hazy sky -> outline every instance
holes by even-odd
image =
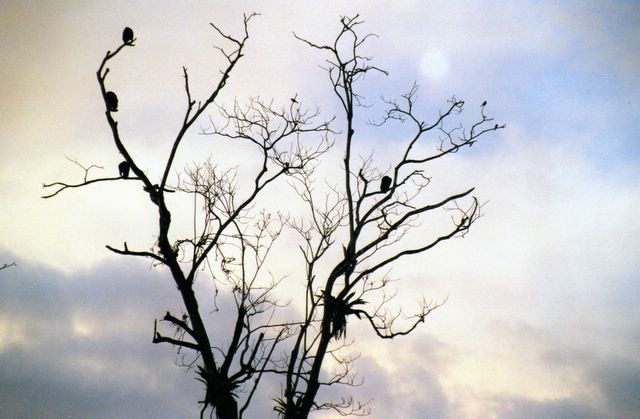
[[[119,122],[129,147],[152,176],[157,176],[183,115],[182,65],[189,67],[195,96],[203,98],[222,61],[213,46],[218,40],[208,23],[212,21],[238,34],[243,12],[258,11],[246,52],[219,103],[256,95],[283,103],[296,94],[307,105],[319,104],[327,115],[340,114],[324,72],[318,67],[326,57],[294,40],[292,31],[321,42],[333,39],[340,16],[360,13],[365,31],[378,33],[365,50],[390,76],[371,75],[362,86],[371,108],[360,110],[359,148],[375,151],[375,163],[387,168],[403,139],[400,132],[367,128],[363,123],[382,114],[381,96],[396,97],[419,83],[419,108],[426,118],[433,117],[452,95],[465,100],[469,114],[485,99],[488,112],[508,127],[453,158],[428,168],[436,190],[456,192],[474,185],[486,212],[465,239],[450,242],[394,268],[400,304],[411,309],[418,294],[449,301],[410,337],[382,342],[355,320],[349,334],[358,340],[350,349],[361,354],[355,368],[366,382],[350,393],[362,400],[372,399],[373,418],[634,418],[640,410],[640,216],[640,139],[637,133],[640,110],[640,6],[634,1],[493,2],[381,1],[163,1],[3,1],[0,17],[0,142],[0,264],[15,261],[19,266],[0,271],[0,418],[195,417],[201,388],[191,375],[175,365],[175,350],[151,343],[153,320],[169,309],[180,312],[179,298],[166,272],[141,261],[111,255],[103,245],[127,242],[143,249],[154,245],[153,207],[132,181],[66,191],[55,199],[42,200],[42,183],[57,180],[78,181],[83,174],[63,156],[104,166],[102,173],[117,174],[118,154],[111,139],[94,73],[107,50],[117,47],[123,26],[132,26],[138,41],[114,60],[109,83],[120,94]],[[202,159],[214,151],[211,138],[193,134],[188,136],[178,166]],[[270,381],[250,417],[264,418],[280,385]],[[275,270],[297,263],[283,257],[274,259]],[[227,153],[215,157],[229,165],[241,157]],[[224,325],[224,313],[207,319]]]

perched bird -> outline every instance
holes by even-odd
[[[129,27],[125,27],[122,34],[122,39],[125,44],[131,44],[133,40],[134,36],[134,34],[133,30]]]
[[[485,100],[481,105],[481,107],[483,107],[487,105],[487,101]]]
[[[381,178],[380,189],[383,193],[386,193],[389,189],[391,185],[392,181],[391,177],[387,176],[385,176]]]
[[[111,112],[117,112],[118,110],[118,98],[117,96],[114,92],[110,91],[106,93],[105,98],[106,99],[107,109]]]
[[[130,166],[128,162],[126,161],[122,161],[118,166],[120,176],[123,178],[128,178],[128,177],[130,170]]]
[[[494,130],[496,130],[500,127],[498,126],[500,125],[496,124],[495,123]]]

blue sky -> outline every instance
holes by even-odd
[[[393,269],[400,282],[398,304],[411,307],[417,294],[449,299],[414,336],[388,342],[378,341],[364,325],[353,325],[354,350],[362,355],[355,367],[366,383],[352,393],[364,401],[373,398],[374,417],[567,418],[610,417],[633,418],[640,409],[640,364],[636,355],[640,337],[639,189],[640,140],[636,131],[640,113],[640,8],[635,2],[462,2],[402,1],[368,1],[312,3],[281,1],[200,1],[187,4],[136,2],[4,2],[0,28],[4,46],[0,52],[0,197],[0,263],[16,261],[19,265],[0,272],[0,417],[193,417],[200,384],[175,364],[174,350],[150,343],[152,320],[180,302],[164,271],[108,253],[104,245],[127,241],[141,248],[152,246],[156,227],[149,215],[153,209],[136,186],[115,184],[68,191],[52,200],[41,200],[41,183],[81,176],[63,155],[115,169],[120,159],[110,140],[95,75],[101,57],[119,42],[121,28],[130,25],[140,40],[114,67],[111,82],[121,94],[121,127],[132,149],[153,175],[167,150],[183,113],[182,64],[190,68],[195,93],[203,95],[217,65],[210,20],[237,31],[243,11],[260,11],[246,54],[220,102],[257,95],[283,102],[296,93],[309,105],[319,104],[327,115],[340,114],[320,65],[325,58],[293,39],[292,31],[319,41],[332,39],[340,15],[361,13],[364,30],[377,33],[367,50],[390,76],[368,76],[361,86],[372,108],[361,110],[358,147],[365,152],[375,150],[375,163],[386,168],[406,137],[403,128],[372,129],[363,123],[382,114],[381,96],[396,97],[417,82],[420,86],[418,107],[428,120],[454,95],[467,101],[465,115],[472,115],[484,99],[489,113],[508,127],[466,151],[428,168],[435,191],[456,191],[474,185],[481,200],[488,200],[484,215],[465,239],[451,242]],[[193,132],[179,158],[183,165],[219,149]],[[270,411],[269,396],[265,391],[254,412]],[[291,261],[276,258],[273,270],[284,272]],[[341,152],[334,152],[327,165],[338,164]],[[237,156],[227,153],[223,160],[230,165]],[[276,381],[266,385],[277,392]]]

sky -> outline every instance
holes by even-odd
[[[429,316],[426,324],[408,337],[381,342],[365,325],[350,321],[349,335],[356,341],[348,350],[361,354],[354,367],[364,383],[356,389],[333,389],[322,397],[352,396],[371,403],[373,418],[635,418],[640,410],[640,257],[640,188],[640,141],[635,127],[640,116],[640,5],[632,1],[499,2],[379,1],[273,1],[114,2],[3,0],[0,21],[0,159],[0,262],[17,264],[0,272],[0,418],[59,418],[196,417],[201,388],[191,373],[174,364],[180,360],[171,346],[151,344],[153,321],[169,309],[180,312],[180,299],[166,272],[148,262],[113,255],[104,246],[126,242],[140,249],[152,247],[156,235],[153,207],[133,182],[109,183],[64,192],[53,199],[41,200],[43,182],[81,180],[82,172],[64,157],[105,167],[92,173],[116,175],[119,157],[111,139],[94,73],[107,50],[117,47],[123,26],[134,28],[137,47],[124,51],[111,66],[110,83],[120,96],[119,124],[129,147],[152,177],[157,175],[183,117],[182,65],[189,68],[194,94],[203,98],[221,63],[210,21],[238,34],[243,12],[261,12],[252,24],[246,54],[218,101],[224,104],[258,95],[285,104],[296,93],[303,104],[320,106],[325,115],[336,115],[336,130],[344,124],[322,65],[326,57],[294,40],[293,32],[322,43],[336,35],[339,16],[361,14],[363,31],[375,33],[364,51],[390,75],[369,75],[361,87],[370,107],[358,109],[357,150],[374,153],[374,163],[383,168],[390,166],[407,131],[373,128],[365,123],[383,114],[382,98],[399,97],[416,82],[420,87],[417,109],[428,119],[434,117],[452,95],[464,100],[470,116],[485,99],[488,113],[508,128],[485,137],[472,148],[426,168],[433,180],[433,194],[475,186],[485,212],[467,235],[393,267],[398,305],[410,309],[420,294],[447,303]],[[239,152],[217,146],[196,130],[188,135],[177,162],[179,168],[212,154],[224,164],[250,165]],[[251,418],[267,418],[280,383],[271,379],[249,413]],[[295,264],[284,251],[272,261],[274,271],[284,273]],[[188,225],[189,203],[175,202],[176,226]],[[214,324],[224,324],[225,313],[207,314]],[[331,152],[328,164],[339,164],[340,151]],[[284,182],[276,193],[288,197]]]

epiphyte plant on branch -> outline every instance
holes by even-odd
[[[174,331],[169,336],[154,323],[153,343],[170,343],[179,349],[185,366],[196,368],[197,379],[204,383],[201,417],[208,411],[219,419],[244,418],[257,389],[266,374],[281,382],[281,394],[272,395],[276,414],[288,419],[307,418],[312,411],[332,409],[344,415],[366,415],[371,407],[347,397],[337,401],[321,401],[323,386],[358,384],[352,372],[353,359],[344,355],[349,318],[365,320],[379,338],[388,339],[411,333],[439,305],[422,300],[419,310],[409,317],[388,307],[392,297],[388,268],[408,256],[420,254],[451,238],[463,236],[481,215],[478,200],[472,196],[473,188],[430,201],[424,193],[431,180],[423,174],[426,164],[472,146],[485,133],[504,128],[485,115],[486,102],[481,105],[477,121],[464,130],[461,125],[451,126],[448,121],[463,111],[464,102],[453,98],[432,122],[424,122],[415,112],[416,85],[397,100],[384,101],[387,108],[378,126],[409,121],[413,129],[386,174],[373,167],[371,158],[354,163],[355,123],[364,117],[363,97],[359,92],[359,81],[368,73],[388,74],[359,52],[371,35],[360,35],[358,16],[341,18],[339,31],[330,44],[319,44],[294,34],[298,40],[325,55],[330,87],[337,97],[344,131],[332,130],[333,118],[322,119],[319,110],[304,109],[297,95],[280,107],[256,97],[224,107],[216,102],[243,55],[249,36],[249,23],[257,14],[244,16],[241,36],[234,36],[211,24],[226,46],[217,47],[226,62],[206,97],[198,102],[192,96],[188,70],[183,67],[186,107],[180,128],[170,145],[160,178],[153,181],[131,152],[113,114],[118,107],[116,94],[107,89],[108,65],[128,47],[135,47],[132,29],[124,28],[121,46],[106,53],[96,74],[105,105],[105,114],[114,145],[124,160],[119,166],[119,177],[89,178],[89,170],[100,166],[84,166],[72,160],[86,172],[80,183],[56,182],[42,185],[53,190],[43,198],[50,198],[67,189],[127,178],[140,184],[157,211],[158,231],[152,250],[143,251],[107,246],[110,251],[122,255],[146,258],[168,269],[183,301],[184,313],[166,312],[161,319]],[[210,117],[211,125],[200,133],[213,136],[219,141],[244,142],[254,148],[257,158],[243,169],[253,170],[251,182],[239,183],[235,168],[224,167],[224,157],[212,157],[185,169],[183,176],[171,176],[177,152],[194,123],[210,108],[217,109],[217,116]],[[234,320],[225,333],[208,330],[194,285],[198,277],[205,276],[234,303]],[[286,228],[299,237],[301,275],[274,279],[268,274],[274,244]],[[300,218],[283,213],[292,203],[284,203],[282,212],[274,215],[257,208],[271,187],[288,179],[308,214]],[[448,209],[454,215],[446,232],[411,247],[403,239],[428,212]],[[304,301],[297,319],[279,317],[278,284],[285,280],[303,282]],[[332,186],[316,179],[317,170],[334,141],[343,149],[341,182]],[[174,217],[192,217],[193,231],[185,234],[172,227],[172,211],[165,197],[170,192],[194,201],[194,214],[178,214]],[[433,154],[424,154],[427,133],[439,135]],[[338,365],[336,370],[327,370],[329,360]]]

